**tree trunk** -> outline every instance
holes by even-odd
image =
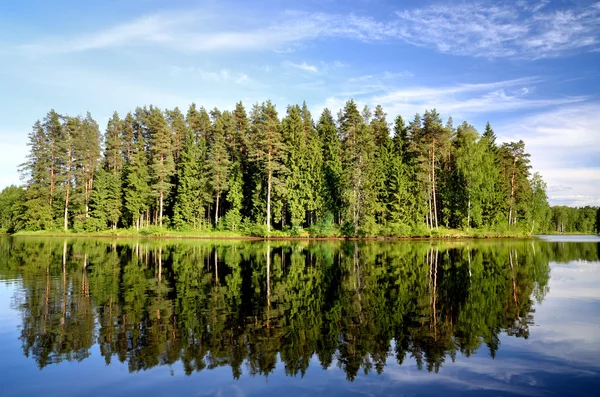
[[[159,226],[162,227],[163,208],[163,192],[160,193],[159,202]]]
[[[218,191],[216,193],[215,216],[215,226],[217,226],[219,217],[218,218],[219,206],[219,197],[220,195]]]
[[[271,234],[270,233],[271,227],[271,203],[272,173],[270,161],[270,158],[268,162],[268,166],[267,197],[267,233]]]
[[[516,160],[517,160],[516,156],[514,156],[513,167],[511,178],[511,191],[509,209],[509,228],[513,222],[513,212],[514,198],[515,187],[516,165]],[[515,225],[517,221],[514,221]]]
[[[68,211],[69,199],[70,187],[69,189],[70,184],[68,181],[66,188],[65,204],[64,213],[64,230],[67,231],[68,229]]]
[[[437,203],[436,191],[435,170],[435,139],[433,139],[432,144],[432,183],[433,203],[435,224],[436,230],[438,227]]]
[[[471,227],[470,222],[470,210],[471,204],[470,195],[469,193],[468,202],[468,222],[467,227],[469,228]]]

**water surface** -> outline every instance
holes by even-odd
[[[600,283],[599,240],[549,237],[550,239],[446,242],[234,241],[69,239],[0,237],[0,396],[39,395],[51,396],[154,395],[314,396],[379,395],[596,395],[600,387]]]

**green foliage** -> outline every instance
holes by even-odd
[[[90,199],[90,217],[86,222],[86,229],[92,231],[104,230],[109,224],[112,229],[116,229],[121,213],[121,184],[120,175],[116,175],[111,172],[100,169],[97,173],[94,190]]]
[[[583,230],[589,232],[597,228],[590,212],[577,221],[564,222],[561,211],[549,211],[545,184],[539,175],[532,176],[524,141],[506,143],[498,148],[494,131],[488,123],[482,136],[467,121],[455,128],[451,119],[444,125],[435,109],[417,115],[408,125],[400,115],[393,120],[393,135],[382,106],[360,111],[353,100],[349,100],[336,121],[326,108],[315,125],[307,104],[289,106],[282,121],[270,100],[253,106],[249,118],[241,102],[236,104],[234,112],[190,106],[185,117],[178,108],[163,111],[153,106],[137,108],[123,119],[115,112],[107,124],[102,146],[99,127],[88,112],[85,118],[61,115],[53,110],[34,125],[29,136],[29,155],[20,169],[24,182],[22,197],[14,204],[20,214],[11,218],[11,230],[54,230],[58,228],[101,231],[118,226],[138,230],[151,226],[171,227],[180,232],[231,232],[254,235],[311,236],[341,235],[349,237],[450,235],[449,229],[458,229],[466,233],[537,233],[555,230]],[[253,229],[256,224],[265,224],[267,231]]]
[[[19,219],[24,192],[22,187],[20,187],[13,185],[4,188],[0,193],[0,230],[8,232],[13,232],[18,229]]]

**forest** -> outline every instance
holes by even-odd
[[[550,232],[597,232],[600,224],[599,208],[549,207],[542,175],[532,172],[524,141],[499,143],[489,122],[481,134],[466,121],[455,127],[451,117],[444,123],[435,108],[406,121],[399,115],[390,123],[382,107],[361,109],[350,99],[336,116],[326,108],[315,122],[306,104],[288,106],[281,118],[272,101],[254,104],[248,112],[240,101],[232,111],[209,110],[191,103],[185,115],[180,109],[162,110],[153,106],[140,107],[122,117],[115,112],[103,132],[91,115],[71,117],[52,110],[34,124],[29,137],[29,155],[19,169],[24,185],[7,187],[0,194],[0,229],[13,233],[18,231],[101,232],[107,230],[205,232],[229,232],[233,235],[275,236],[435,236],[442,230],[471,230],[509,235],[525,235]]]

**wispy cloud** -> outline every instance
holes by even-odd
[[[352,14],[289,12],[267,17],[255,16],[233,30],[225,29],[235,17],[229,13],[183,12],[161,13],[145,16],[97,31],[59,37],[47,37],[35,42],[21,45],[20,49],[32,54],[49,53],[68,53],[115,47],[155,45],[183,52],[272,50],[282,53],[295,52],[303,42],[325,37],[330,37],[372,42],[379,41],[403,41],[417,46],[430,47],[444,53],[467,56],[540,58],[557,56],[577,50],[595,51],[599,47],[600,25],[600,2],[584,8],[548,10],[546,0],[532,6],[522,7],[508,3],[493,5],[479,3],[444,5],[438,5],[399,11],[384,20]]]
[[[152,44],[187,52],[243,50],[275,50],[282,52],[294,51],[290,45],[320,37],[350,37],[360,40],[379,40],[389,36],[388,25],[367,17],[319,13],[287,12],[273,19],[277,22],[269,23],[256,17],[250,26],[246,25],[235,30],[223,30],[223,26],[231,25],[221,16],[215,15],[210,18],[199,12],[174,13],[174,12],[146,16],[98,31],[89,33],[82,33],[78,38],[64,37],[48,37],[37,42],[20,45],[21,49],[31,54],[46,53],[67,53],[112,47],[135,46]]]
[[[317,73],[319,70],[317,66],[315,65],[308,64],[307,62],[298,63],[294,63],[290,61],[285,61],[281,64],[285,67],[287,67],[296,69],[307,72],[313,73]]]
[[[436,5],[423,8],[396,12],[400,22],[397,32],[399,38],[415,45],[434,48],[443,53],[496,58],[501,57],[540,58],[553,57],[577,50],[593,50],[598,48],[600,32],[600,3],[596,3],[588,7],[575,9],[542,10],[547,4],[546,0],[529,7],[520,7],[509,3],[492,5],[480,3],[469,3],[446,5]]]
[[[202,68],[190,66],[191,67],[185,67],[171,66],[169,73],[173,76],[189,76],[198,78],[205,81],[217,83],[232,82],[238,84],[246,83],[251,81],[250,77],[245,73],[233,72],[228,69],[208,70]]]
[[[585,100],[584,96],[553,98],[533,98],[528,87],[542,81],[538,78],[521,78],[517,79],[486,83],[470,84],[461,84],[437,87],[422,86],[402,89],[393,89],[384,94],[375,96],[370,100],[375,104],[380,104],[387,108],[392,113],[408,115],[434,108],[445,114],[451,114],[455,117],[463,117],[467,115],[496,112],[503,112],[536,108],[540,108],[577,102]]]

